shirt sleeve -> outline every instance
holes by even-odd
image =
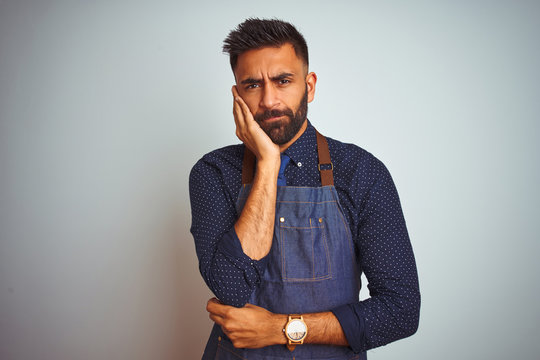
[[[351,348],[356,352],[365,351],[414,334],[418,328],[420,305],[420,296],[416,266],[412,247],[410,242],[397,191],[389,173],[382,163],[377,162],[375,169],[376,178],[361,206],[361,212],[356,241],[360,265],[367,278],[370,298],[353,304],[347,304],[332,310],[340,323]]]
[[[189,187],[192,216],[191,232],[194,237],[200,272],[204,280],[216,297],[226,304],[241,307],[247,303],[255,287],[259,284],[266,265],[266,257],[257,261],[248,257],[243,251],[234,227],[238,216],[235,207],[235,202],[227,191],[221,175],[217,168],[202,159],[194,166],[190,174]]]

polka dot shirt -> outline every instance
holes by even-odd
[[[331,310],[339,320],[351,347],[356,352],[361,352],[413,334],[417,330],[420,305],[420,296],[415,261],[396,189],[387,168],[370,153],[353,144],[346,144],[327,137],[334,170],[334,183],[355,244],[358,267],[368,278],[369,299],[350,304]],[[197,162],[191,171],[189,185],[192,214],[191,232],[194,236],[200,271],[206,283],[216,296],[225,303],[236,306],[243,306],[248,300],[253,290],[259,283],[266,264],[266,257],[256,262],[243,253],[233,226],[239,216],[234,206],[241,186],[242,161],[244,145],[233,145],[210,152]],[[285,170],[286,185],[316,187],[321,186],[317,158],[316,132],[310,122],[304,134],[284,152],[291,158]]]

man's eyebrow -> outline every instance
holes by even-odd
[[[288,73],[284,72],[274,76],[270,78],[270,80],[275,81],[277,81],[292,77],[295,75],[292,73]],[[242,84],[259,84],[263,82],[263,79],[259,78],[254,78],[250,77],[245,79],[240,82]]]
[[[282,80],[287,78],[292,77],[295,75],[291,73],[281,73],[277,75],[272,77],[271,78],[272,81],[277,81]]]
[[[250,78],[252,77],[248,78],[247,78],[241,81],[241,84],[255,84],[262,83],[262,79]]]

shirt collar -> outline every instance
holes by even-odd
[[[291,158],[291,162],[298,166],[299,163],[303,163],[307,164],[315,150],[317,146],[316,139],[316,133],[315,129],[308,119],[307,128],[301,136],[283,152]]]

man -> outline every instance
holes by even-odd
[[[243,144],[222,148],[205,155],[194,167],[190,175],[190,194],[192,210],[192,229],[202,276],[217,298],[210,299],[206,306],[214,325],[202,359],[365,359],[367,350],[413,334],[418,326],[420,299],[415,262],[396,190],[388,172],[381,162],[359,147],[322,137],[307,119],[307,104],[314,99],[317,77],[309,68],[307,45],[303,37],[291,24],[277,20],[248,19],[231,32],[224,42],[224,50],[229,56],[236,83],[232,88],[236,134]],[[363,271],[366,275],[371,298],[359,302],[360,276]]]

